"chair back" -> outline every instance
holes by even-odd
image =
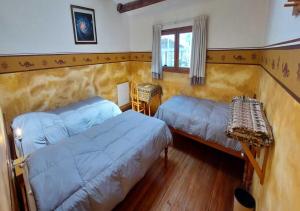
[[[131,98],[132,109],[139,112],[143,111],[145,114],[145,106],[143,102],[139,101],[139,96],[137,84],[136,82],[132,81],[131,84],[130,94]]]
[[[138,93],[137,84],[136,82],[132,81],[131,86],[131,98],[132,102],[138,102],[139,101],[138,97]]]

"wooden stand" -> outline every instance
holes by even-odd
[[[228,137],[239,141],[241,145],[246,156],[245,166],[243,178],[243,185],[246,190],[250,189],[252,183],[253,171],[256,172],[260,180],[260,184],[262,185],[264,181],[265,173],[269,152],[269,148],[274,141],[272,133],[272,129],[267,120],[266,114],[264,110],[261,102],[253,100],[257,97],[255,95],[253,99],[249,101],[244,98],[246,97],[239,97],[235,99],[232,103],[232,119],[229,123],[228,128],[226,132]],[[255,158],[257,154],[260,157],[260,149],[265,148],[263,163],[261,167]],[[252,121],[252,126],[246,124],[246,121],[251,123]],[[235,103],[239,103],[235,106]]]
[[[246,175],[244,174],[243,182],[246,189],[249,189],[251,185],[252,181],[252,176],[251,179],[250,181],[249,177],[250,173],[252,175],[253,173],[253,167],[258,176],[260,179],[260,183],[262,186],[264,182],[265,172],[266,167],[269,153],[269,147],[266,147],[265,150],[263,162],[262,167],[260,167],[256,159],[255,158],[256,152],[257,151],[250,147],[246,144],[247,143],[241,142],[241,144],[244,150],[247,157],[247,159],[245,165],[245,169],[247,168],[246,173],[247,171]],[[251,171],[252,168],[252,173]]]

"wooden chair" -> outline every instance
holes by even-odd
[[[144,112],[142,113],[146,114],[146,106],[145,102],[139,101],[137,85],[135,82],[132,82],[131,85],[131,91],[130,89],[131,94],[129,95],[131,95],[131,99],[132,109],[135,111],[140,112]]]

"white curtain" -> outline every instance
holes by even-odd
[[[152,54],[152,78],[155,79],[162,79],[162,71],[161,52],[161,35],[162,25],[158,24],[153,26],[153,35]]]
[[[201,16],[195,18],[194,21],[192,30],[193,30],[192,46],[191,61],[191,66],[189,76],[192,85],[200,84],[204,84],[205,80],[206,55],[207,45],[207,16]]]

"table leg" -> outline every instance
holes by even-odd
[[[149,102],[148,107],[148,113],[149,111],[148,115],[151,116],[151,107]]]
[[[165,168],[167,168],[168,160],[168,147],[165,147],[164,151],[165,153],[164,162]]]

